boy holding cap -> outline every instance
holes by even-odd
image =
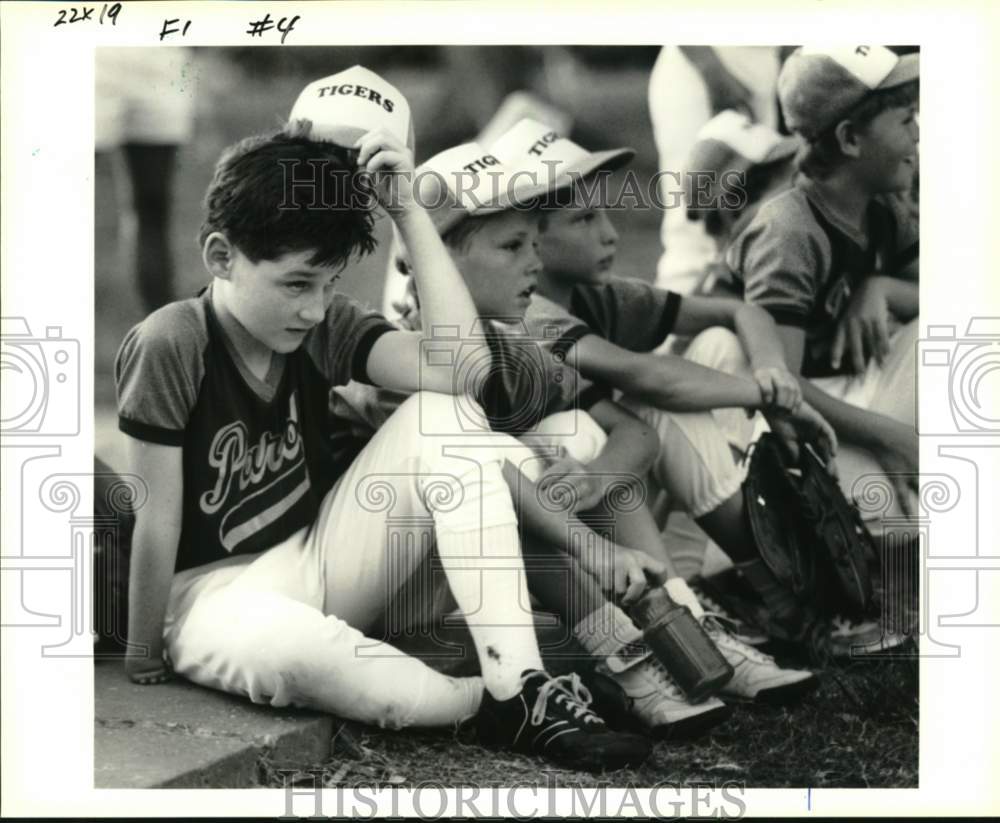
[[[787,368],[774,324],[764,311],[730,299],[679,296],[638,281],[609,277],[618,238],[604,210],[593,204],[594,185],[602,172],[618,167],[633,156],[628,148],[593,154],[533,121],[522,121],[494,144],[494,153],[523,173],[573,180],[570,195],[542,213],[540,253],[544,266],[539,291],[527,314],[529,324],[556,325],[573,344],[569,349],[584,380],[624,395],[622,402],[657,431],[661,444],[652,472],[653,479],[727,552],[767,603],[772,621],[769,631],[795,637],[805,628],[798,608],[762,562],[746,526],[741,487],[745,471],[733,458],[729,440],[750,441],[752,425],[743,410],[761,410],[792,450],[801,436],[815,442],[829,459],[837,444],[829,425],[805,402]],[[651,354],[670,332],[698,336],[693,345],[747,351],[754,365],[752,377],[735,376],[676,357]],[[831,638],[838,653],[849,654],[855,635]],[[726,432],[716,419],[713,410],[726,412]],[[641,545],[647,551],[656,551],[656,541]],[[748,430],[729,437],[730,429]],[[865,630],[878,633],[874,623]]]
[[[650,749],[641,737],[612,733],[585,705],[576,674],[554,679],[544,673],[531,622],[517,608],[523,577],[516,520],[497,451],[481,414],[479,431],[464,432],[454,418],[454,392],[462,389],[449,364],[419,366],[421,335],[402,332],[332,288],[350,256],[372,250],[372,210],[358,205],[374,192],[407,244],[428,317],[435,323],[471,327],[476,311],[429,218],[411,197],[408,106],[397,90],[368,70],[357,67],[308,86],[292,111],[292,126],[270,137],[250,137],[224,152],[207,192],[201,238],[203,260],[213,282],[196,298],[169,304],[129,331],[116,361],[120,429],[127,435],[131,469],[148,483],[150,500],[137,514],[132,556],[127,671],[135,683],[162,683],[173,669],[200,684],[247,696],[257,703],[305,706],[384,726],[447,725],[475,715],[484,741],[542,755],[573,768],[604,769],[642,761]],[[420,549],[394,556],[387,545],[387,517],[432,518],[438,553],[453,595],[469,619],[483,678],[447,678],[415,659],[363,635],[424,555]],[[402,390],[420,389],[351,461],[330,444],[344,441],[328,434],[329,388],[352,379]],[[420,437],[420,413],[432,414],[447,437]],[[329,93],[348,84],[377,94]]]
[[[778,93],[787,123],[806,142],[800,163],[803,176],[787,191],[767,202],[728,250],[725,261],[747,302],[763,307],[776,319],[789,366],[800,376],[804,397],[831,422],[845,446],[839,461],[845,494],[852,494],[854,481],[866,474],[887,474],[897,489],[896,504],[910,510],[919,467],[914,424],[915,348],[918,320],[918,226],[906,197],[917,170],[918,127],[916,113],[919,70],[917,53],[900,57],[881,45],[829,49],[800,48],[788,58],[779,76]]]

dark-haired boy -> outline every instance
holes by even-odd
[[[161,683],[174,670],[202,684],[280,706],[294,703],[385,726],[445,725],[477,715],[483,739],[579,768],[604,769],[641,761],[650,749],[639,737],[612,733],[583,703],[576,675],[553,679],[544,672],[532,626],[517,606],[523,578],[516,519],[485,420],[469,434],[455,420],[459,344],[443,340],[437,350],[454,355],[450,364],[421,363],[421,335],[400,331],[332,288],[345,262],[372,247],[372,212],[358,204],[374,192],[407,243],[429,317],[436,323],[470,327],[476,315],[470,299],[427,215],[412,198],[408,106],[398,91],[370,71],[357,67],[308,86],[292,113],[297,119],[319,111],[332,147],[301,135],[309,123],[270,137],[249,138],[223,153],[205,199],[201,254],[213,283],[196,298],[169,304],[129,331],[116,362],[120,427],[127,435],[131,471],[147,481],[150,499],[137,515],[131,566],[128,671],[136,683]],[[440,560],[457,603],[469,616],[483,678],[449,678],[363,634],[427,553],[421,540],[413,551],[391,552],[387,537],[389,516],[432,518]],[[329,445],[329,388],[352,379],[416,393],[351,461]],[[322,95],[332,80],[362,85],[395,102],[391,110],[364,96]],[[447,438],[421,438],[421,413],[432,415]],[[324,207],[316,207],[317,186],[325,188]]]

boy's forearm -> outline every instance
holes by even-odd
[[[807,379],[800,376],[799,381],[804,399],[824,417],[834,429],[840,441],[850,443],[866,448],[871,448],[879,445],[884,441],[886,428],[896,422],[891,419],[872,411],[859,408],[834,398]]]
[[[484,337],[477,338],[480,345],[469,346],[477,318],[477,311],[464,281],[427,213],[418,206],[396,217],[395,221],[408,252],[416,289],[420,296],[422,334],[424,339],[434,339],[436,355],[451,349],[451,357],[441,360],[451,365],[437,366],[426,363],[420,365],[428,379],[432,372],[446,370],[442,378],[434,383],[438,390],[450,390],[454,393],[479,396],[492,355]],[[474,357],[481,367],[471,370],[467,381],[453,380],[452,376],[466,357]],[[447,328],[448,334],[440,333]]]
[[[772,317],[763,309],[755,305],[745,304],[737,310],[734,320],[735,329],[753,370],[777,367],[786,368],[784,348],[777,332],[777,327]]]
[[[760,388],[752,380],[731,375],[699,365],[675,356],[644,355],[640,373],[628,375],[620,387],[625,393],[665,410],[684,412],[699,411],[731,407],[757,409],[763,406]]]
[[[147,657],[151,660],[161,660],[163,651],[163,628],[173,574],[177,546],[176,539],[171,547],[168,537],[151,535],[141,525],[141,520],[134,533],[129,578],[129,615],[128,634],[130,647],[146,647],[146,651],[130,650],[130,657]]]
[[[416,286],[420,296],[422,330],[429,335],[436,326],[458,326],[460,336],[467,338],[472,330],[477,314],[473,301],[463,280],[427,213],[422,208],[414,208],[396,218],[396,224],[407,250]]]
[[[578,557],[583,546],[583,536],[590,536],[600,545],[606,544],[610,546],[610,542],[593,532],[578,518],[570,513],[554,512],[542,506],[537,493],[537,486],[515,466],[506,460],[503,467],[503,476],[511,492],[513,504],[521,525],[534,536],[565,551],[574,557]],[[570,540],[571,532],[582,539]]]
[[[880,280],[889,310],[902,322],[908,322],[919,314],[919,284],[903,280],[894,277],[882,276]]]

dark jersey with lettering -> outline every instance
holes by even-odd
[[[315,521],[321,500],[358,451],[352,434],[345,426],[339,431],[328,412],[330,387],[354,380],[367,381],[365,365],[374,342],[393,326],[344,295],[336,295],[324,321],[311,330],[300,348],[288,355],[272,355],[271,371],[261,382],[248,370],[223,331],[211,305],[210,289],[195,298],[167,305],[130,330],[119,351],[115,369],[120,430],[139,440],[183,448],[182,528],[175,569],[181,571],[235,554],[264,551]]]

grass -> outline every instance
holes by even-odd
[[[332,756],[323,763],[302,764],[262,763],[259,781],[273,788],[320,779],[325,787],[410,788],[425,786],[478,786],[540,785],[549,788],[712,784],[719,787],[733,783],[750,788],[912,788],[918,784],[918,744],[917,657],[858,660],[819,671],[820,688],[790,708],[737,704],[730,719],[695,741],[657,743],[651,758],[640,768],[599,775],[561,770],[539,759],[484,749],[469,740],[465,730],[392,732],[353,723],[341,723],[335,736]]]

